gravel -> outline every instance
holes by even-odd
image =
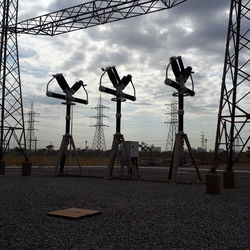
[[[237,187],[233,189],[224,189],[223,193],[219,195],[205,194],[205,185],[191,184],[171,184],[155,182],[149,182],[122,180],[107,180],[100,178],[38,176],[24,177],[18,175],[0,176],[0,249],[148,249],[250,249],[250,174],[237,175]],[[48,216],[47,212],[72,207],[99,210],[101,214],[76,220],[72,220],[64,218]]]

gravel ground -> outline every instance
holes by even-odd
[[[24,177],[11,175],[0,176],[0,249],[114,249],[250,249],[250,175],[243,174],[236,177],[237,185],[236,189],[225,189],[221,195],[212,195],[206,194],[204,185],[192,184],[175,184],[122,180],[107,180],[99,178],[39,176]],[[100,210],[101,214],[76,220],[48,216],[46,212],[72,207]]]

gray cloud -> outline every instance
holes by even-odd
[[[53,70],[61,70],[67,72],[69,78],[86,76],[86,82],[92,83],[88,86],[91,100],[96,100],[99,95],[98,86],[98,81],[101,74],[101,67],[115,65],[121,75],[132,74],[137,91],[137,101],[131,105],[125,104],[124,109],[127,119],[135,119],[137,114],[147,114],[138,117],[157,118],[162,116],[165,103],[169,102],[173,89],[164,85],[165,71],[170,56],[182,54],[185,65],[191,65],[195,72],[194,76],[196,97],[186,99],[187,117],[196,116],[210,116],[216,118],[215,113],[217,112],[226,38],[228,15],[225,11],[229,9],[229,0],[213,0],[209,1],[199,0],[189,0],[184,3],[172,9],[119,22],[107,24],[89,29],[56,37],[51,40],[52,48],[62,52],[59,58],[54,58],[57,63]],[[57,10],[81,3],[82,1],[69,2],[65,0],[52,1],[45,12]],[[57,104],[52,98],[34,96],[39,104]],[[22,58],[37,55],[36,51],[25,50],[20,54]],[[151,127],[147,135],[163,132],[158,128]],[[110,95],[105,95],[105,99],[110,99]],[[135,124],[145,124],[144,120]],[[37,13],[32,7],[33,14]],[[36,74],[34,70],[29,74]],[[202,126],[198,122],[195,126]],[[158,123],[162,122],[159,118]]]

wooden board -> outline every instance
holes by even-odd
[[[76,208],[68,208],[70,209],[59,210],[55,211],[47,212],[47,215],[55,216],[64,217],[72,219],[78,219],[82,217],[94,215],[101,213],[100,211],[86,209]]]

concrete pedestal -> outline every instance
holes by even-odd
[[[5,161],[4,160],[0,160],[0,175],[5,175]]]
[[[22,161],[22,176],[31,176],[32,163],[28,161],[24,161],[23,163]]]
[[[223,180],[221,175],[212,173],[206,175],[206,184],[205,182],[206,188],[206,193],[211,194],[220,194],[222,193],[223,185]]]
[[[224,188],[234,188],[235,186],[234,176],[234,172],[232,171],[225,171],[223,174],[224,184]]]

